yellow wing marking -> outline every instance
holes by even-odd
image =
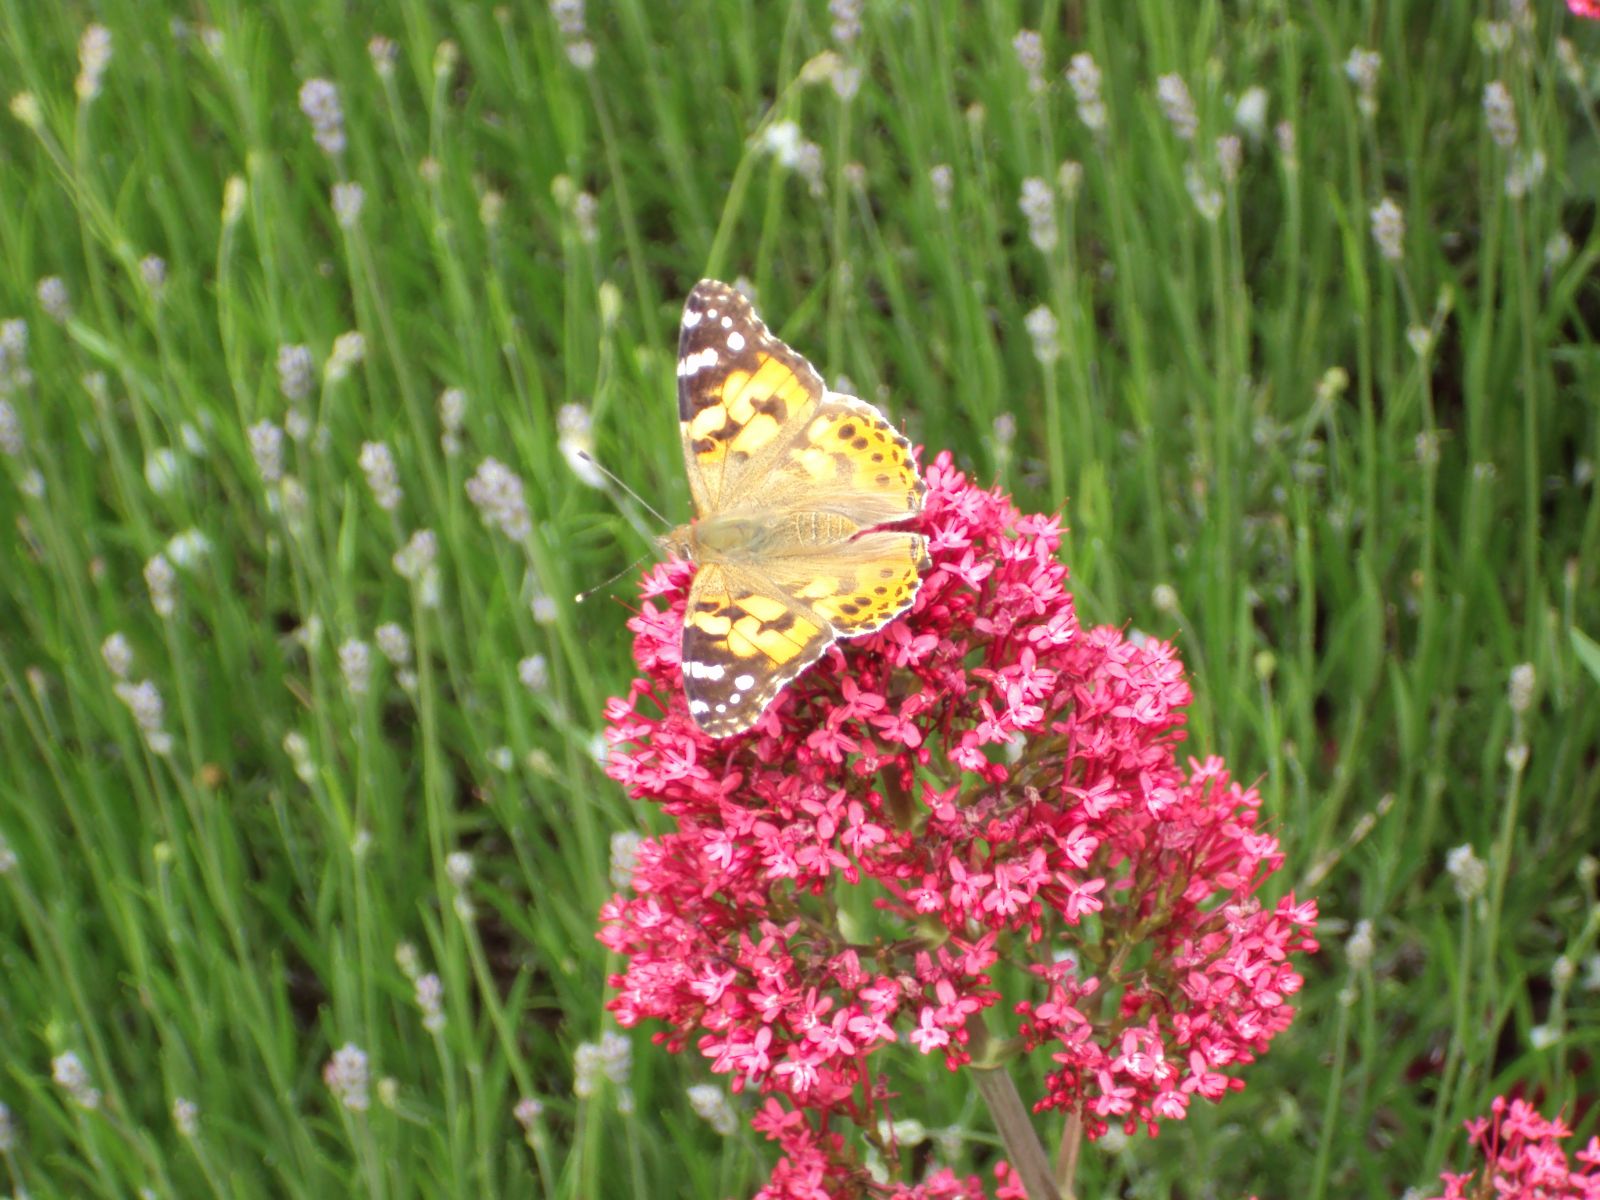
[[[898,531],[877,531],[863,534],[824,556],[792,564],[771,564],[775,582],[833,626],[836,636],[851,637],[876,631],[913,603],[927,559],[925,539],[921,535]]]
[[[738,371],[730,373],[722,387],[722,401],[735,421],[742,425],[750,421],[756,413],[755,404],[776,395],[788,402],[792,397],[804,395],[788,365],[763,352],[758,357],[759,367],[752,376]]]
[[[720,468],[732,453],[748,459],[781,438],[793,415],[801,413],[812,398],[810,391],[782,359],[763,352],[756,355],[758,364],[756,371],[730,370],[704,405],[687,422],[686,446],[701,468]]]
[[[830,456],[841,484],[860,492],[911,495],[920,493],[921,484],[906,441],[878,412],[858,400],[855,408],[834,404],[813,419],[807,429],[808,450],[802,452],[802,468],[815,478],[825,477],[822,456]]]
[[[720,612],[690,612],[685,615],[685,626],[691,626],[712,637],[726,637],[733,626],[731,619]]]
[[[751,594],[738,598],[737,605],[752,617],[761,622],[770,622],[778,620],[788,611],[788,607],[781,601],[772,597],[758,594]]]
[[[746,616],[735,622],[727,640],[728,647],[739,658],[763,656],[776,666],[784,666],[799,656],[823,632],[820,626],[796,614],[789,614],[792,619],[781,627],[752,616]]]

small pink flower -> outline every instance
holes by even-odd
[[[910,1039],[922,1054],[928,1054],[949,1044],[950,1040],[949,1034],[938,1023],[938,1015],[932,1007],[924,1007],[920,1015],[918,1027],[910,1034]]]
[[[1573,14],[1582,18],[1600,20],[1600,0],[1567,0],[1569,9]]]

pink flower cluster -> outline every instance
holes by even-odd
[[[1523,1100],[1498,1097],[1491,1104],[1491,1117],[1466,1121],[1471,1143],[1484,1155],[1485,1163],[1481,1171],[1441,1175],[1445,1190],[1437,1200],[1475,1200],[1493,1198],[1521,1200],[1600,1200],[1600,1138],[1593,1137],[1574,1155],[1581,1167],[1573,1170],[1561,1142],[1573,1135],[1559,1119],[1547,1120]]]
[[[1567,0],[1569,9],[1574,15],[1589,19],[1600,19],[1600,0]]]
[[[876,1136],[895,1093],[871,1061],[873,1051],[898,1042],[960,1069],[991,1035],[1006,1055],[1042,1051],[1049,1079],[1035,1110],[1075,1110],[1090,1135],[1182,1118],[1195,1096],[1213,1100],[1243,1085],[1236,1073],[1289,1024],[1300,979],[1290,956],[1313,949],[1314,902],[1262,901],[1257,892],[1282,862],[1276,839],[1258,827],[1258,793],[1233,781],[1218,758],[1181,765],[1176,755],[1190,691],[1172,645],[1107,627],[1081,629],[1060,561],[1057,517],[1019,514],[1003,493],[974,487],[942,454],[929,470],[923,518],[932,561],[912,610],[877,634],[836,647],[778,698],[748,735],[717,742],[698,731],[682,697],[679,644],[689,565],[670,561],[645,576],[643,610],[630,622],[642,678],[607,707],[610,775],[675,818],[676,831],[641,844],[632,892],[605,905],[601,941],[627,961],[610,1005],[623,1025],[658,1019],[657,1041],[676,1051],[692,1044],[736,1092],[750,1087],[767,1096],[753,1122],[782,1152],[763,1198],[855,1195],[870,1178],[842,1126],[856,1124],[894,1169],[894,1151]],[[982,1184],[944,1172],[913,1185],[872,1185],[873,1196],[979,1197]],[[1022,968],[1027,994],[1002,996],[995,966]],[[1021,1194],[1002,1166],[1000,1195]]]

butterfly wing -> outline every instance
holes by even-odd
[[[770,580],[789,601],[799,603],[831,625],[838,637],[853,637],[876,631],[913,603],[928,561],[925,537],[911,532],[875,528],[919,515],[926,493],[909,441],[871,405],[855,397],[829,392],[803,431],[775,466],[764,488],[764,501],[781,517],[799,515],[795,528],[809,528],[808,514],[842,515],[861,531],[845,540],[810,546],[802,539],[765,559],[762,565]]]
[[[833,637],[854,637],[876,632],[914,603],[928,559],[925,537],[896,529],[865,532],[821,555],[775,558],[766,564],[768,580],[785,603],[800,605],[831,627]]]
[[[769,506],[782,510],[824,512],[842,514],[864,529],[905,520],[922,512],[925,490],[908,439],[892,426],[876,407],[852,396],[828,391],[812,417],[776,464],[764,490]]]
[[[697,570],[687,601],[682,642],[682,677],[691,715],[705,732],[718,739],[746,731],[783,688],[819,658],[836,638],[860,636],[877,631],[913,604],[927,562],[926,539],[914,533],[893,530],[868,532],[818,558],[775,558],[759,566],[708,563]]]
[[[704,732],[719,739],[746,731],[781,690],[824,652],[835,636],[829,622],[789,596],[759,569],[715,563],[698,568],[686,605],[682,643],[682,678],[691,715]]]
[[[807,360],[770,333],[746,297],[727,284],[703,279],[689,292],[682,317],[677,374],[680,427],[688,475],[698,517],[721,513],[754,491],[821,404],[825,389],[820,376]]]

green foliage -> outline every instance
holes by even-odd
[[[747,278],[775,330],[937,448],[1071,524],[1067,553],[1083,615],[1177,637],[1193,673],[1192,745],[1260,783],[1298,891],[1319,896],[1327,922],[1296,1022],[1228,1100],[1173,1127],[1084,1150],[1083,1194],[1396,1194],[1464,1161],[1459,1122],[1514,1086],[1592,1133],[1596,838],[1600,533],[1593,32],[1540,5],[1535,26],[1490,26],[1437,3],[865,4],[859,40],[838,48],[860,91],[837,95],[827,7],[709,0],[591,6],[589,72],[546,7],[407,1],[69,5],[0,2],[0,65],[16,99],[0,126],[0,316],[27,319],[26,364],[0,356],[21,445],[0,460],[0,1095],[11,1115],[0,1175],[19,1196],[745,1196],[771,1165],[755,1134],[719,1138],[688,1106],[685,1086],[712,1078],[695,1055],[670,1059],[635,1032],[632,1080],[574,1097],[574,1053],[606,1031],[606,957],[593,938],[613,833],[657,827],[596,766],[605,698],[628,686],[630,584],[577,606],[570,598],[650,550],[658,527],[630,498],[585,486],[561,449],[560,405],[584,405],[603,461],[674,520],[688,512],[672,404],[676,308],[700,274]],[[465,485],[487,455],[521,475],[532,531],[516,541],[484,525]],[[938,1072],[904,1114],[962,1127],[967,1169],[993,1153],[966,1080]],[[371,1107],[352,1112],[323,1086],[322,1065],[346,1042],[369,1056]],[[335,83],[347,146],[325,154],[296,96],[312,77]],[[1086,130],[1062,70],[1081,51],[1100,65],[1107,133]],[[347,363],[294,402],[279,389],[280,346]],[[91,20],[111,31],[100,94],[79,101],[79,40]],[[391,449],[404,499],[388,512],[363,480],[363,442]],[[437,534],[437,580],[405,580],[390,560],[418,528]],[[1041,252],[1018,201],[1030,176],[1050,186],[1056,244]],[[1187,80],[1199,133],[1180,141],[1156,97],[1161,74]],[[443,984],[442,1031],[426,1031],[399,944]],[[250,428],[303,423],[281,446],[285,482],[264,482]],[[1371,210],[1391,196],[1407,224],[1398,262],[1373,244]],[[1519,123],[1515,146],[1490,137],[1482,97],[1503,80]],[[1488,867],[1479,896],[1459,900],[1446,861],[1463,844]],[[1042,32],[1044,89],[1036,94],[1011,42],[1020,27]],[[90,1111],[50,1076],[70,1051],[101,1095]],[[1355,47],[1382,54],[1370,111],[1344,68]],[[437,396],[466,393],[458,453],[446,453]],[[369,644],[371,687],[347,688],[340,646]],[[412,661],[389,664],[372,642],[387,621],[408,632]],[[365,189],[359,217],[341,225],[330,192],[337,180]],[[102,645],[118,632],[132,654],[120,699]],[[1235,127],[1238,98],[1265,88],[1266,125]],[[1036,357],[1037,308],[1053,313],[1060,358]],[[1244,157],[1236,180],[1218,163],[1217,138],[1238,132]],[[71,311],[49,317],[44,277],[63,280]],[[392,67],[377,71],[367,38],[393,39]],[[512,1113],[522,1096],[543,1102],[526,1135]],[[1527,662],[1532,692],[1507,693],[1512,667]],[[173,1118],[180,1097],[198,1114],[192,1137]]]

